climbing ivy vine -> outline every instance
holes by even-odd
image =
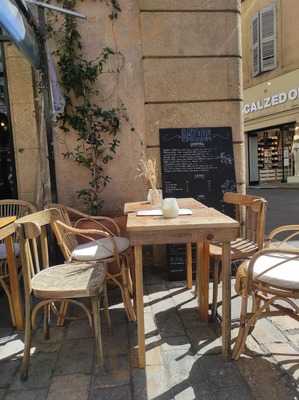
[[[48,23],[49,34],[55,42],[55,48],[54,53],[58,64],[61,83],[64,92],[66,104],[64,112],[59,118],[60,128],[66,133],[75,132],[77,136],[75,148],[65,153],[64,157],[71,160],[88,169],[90,176],[89,185],[78,192],[78,197],[83,200],[92,215],[98,214],[103,205],[102,192],[111,180],[110,176],[106,173],[107,165],[113,159],[120,144],[119,135],[122,121],[127,120],[126,111],[123,105],[113,108],[104,108],[98,105],[100,92],[96,88],[96,84],[110,58],[115,56],[122,57],[120,53],[108,47],[103,48],[99,55],[91,60],[86,58],[83,52],[83,46],[76,18],[66,16],[61,24],[56,20],[54,31],[52,23]],[[121,10],[118,0],[97,0],[110,7],[110,20],[116,20]],[[55,0],[65,8],[75,10],[79,0]]]

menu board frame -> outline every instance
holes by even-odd
[[[190,128],[168,128],[160,129],[160,149],[162,184],[163,197],[174,197],[179,198],[192,197],[209,207],[213,207],[224,213],[233,217],[235,212],[234,207],[223,202],[223,194],[229,191],[236,192],[236,179],[234,154],[231,127],[195,127]],[[185,279],[185,246],[177,245],[167,245],[169,280],[175,280]]]

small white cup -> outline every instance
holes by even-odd
[[[175,198],[165,198],[163,201],[162,205],[162,209],[163,217],[166,218],[175,218],[177,217],[179,213],[179,209],[177,201]]]

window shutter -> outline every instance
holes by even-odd
[[[260,30],[261,52],[261,70],[262,72],[271,70],[276,68],[277,61],[276,52],[276,12],[275,5],[273,4],[263,9],[260,13]]]
[[[253,76],[257,75],[261,72],[260,67],[260,25],[259,14],[256,14],[252,19],[252,66]]]

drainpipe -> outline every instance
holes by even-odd
[[[58,201],[57,190],[56,171],[54,151],[52,118],[50,110],[52,109],[50,89],[49,80],[49,76],[47,56],[45,44],[45,39],[46,35],[45,28],[46,24],[45,21],[44,10],[40,7],[38,7],[39,30],[40,40],[41,68],[42,89],[42,93],[44,101],[44,115],[46,131],[47,142],[48,152],[49,172],[50,176],[51,192],[52,202],[57,203]]]

